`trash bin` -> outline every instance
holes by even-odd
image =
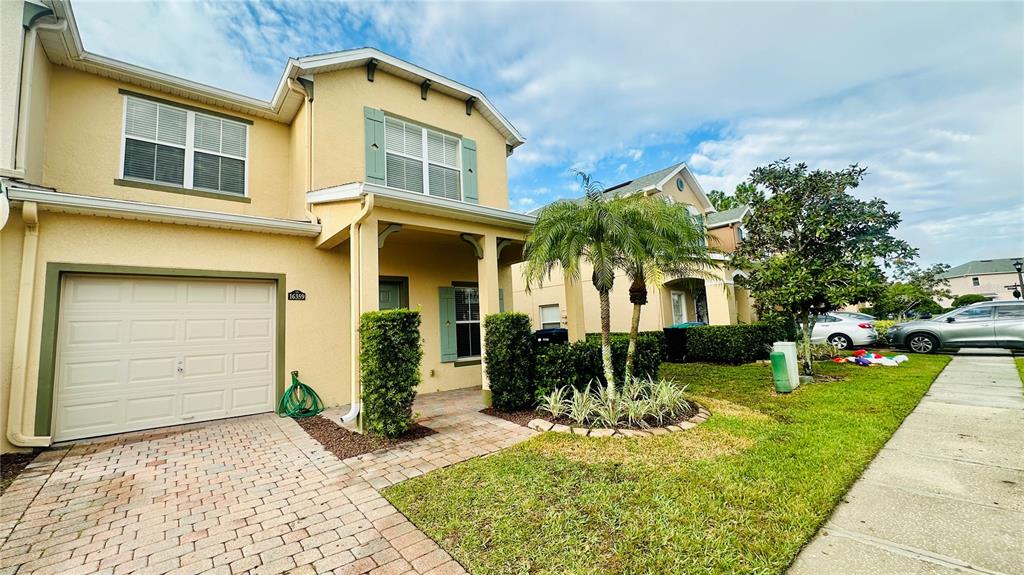
[[[770,355],[774,385],[777,392],[782,393],[790,393],[793,389],[790,380],[786,354],[780,351],[772,351]]]
[[[666,360],[675,363],[680,363],[684,362],[688,353],[688,337],[687,332],[688,328],[706,325],[704,322],[683,322],[664,329],[666,349],[667,347]]]
[[[535,341],[538,347],[553,344],[568,342],[568,330],[565,328],[550,328],[548,329],[542,329],[535,331]]]

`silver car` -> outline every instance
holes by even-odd
[[[834,313],[817,316],[811,336],[812,343],[818,343],[827,342],[839,349],[868,346],[875,344],[877,340],[877,333],[872,321],[847,317]]]
[[[951,349],[989,347],[1024,350],[1024,302],[1004,301],[990,301],[967,306],[929,319],[897,324],[887,332],[892,347],[905,348],[917,353],[932,353],[941,349]]]

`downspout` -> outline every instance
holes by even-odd
[[[371,194],[367,194],[364,198],[362,208],[356,219],[351,224],[349,241],[350,245],[350,308],[351,384],[351,389],[350,393],[351,403],[349,412],[342,417],[342,423],[350,423],[356,420],[359,415],[361,407],[359,352],[359,339],[358,335],[360,319],[358,311],[361,307],[360,278],[360,232],[362,223],[373,209],[375,197]]]
[[[23,433],[27,379],[27,369],[29,354],[29,338],[32,313],[39,230],[37,203],[25,201],[22,205],[22,219],[25,225],[13,350],[6,436],[13,445],[24,447],[44,447],[51,444],[50,436],[30,436]]]
[[[31,105],[32,79],[31,69],[34,63],[37,33],[39,29],[61,32],[67,30],[67,20],[63,19],[54,24],[33,23],[29,28],[25,36],[22,53],[23,57],[21,69],[21,89],[18,95],[18,117],[15,135],[15,155],[13,169],[25,173],[27,137],[25,130],[28,123],[29,109]]]
[[[303,84],[288,77],[286,84],[290,91],[300,95],[304,99],[306,99],[309,106],[309,112],[306,116],[306,124],[305,128],[306,134],[307,152],[309,155],[303,167],[304,177],[304,188],[303,193],[311,191],[312,157],[312,126],[311,117],[313,108],[312,105],[312,96],[308,93]],[[307,220],[314,223],[318,223],[318,219],[311,210],[311,204],[305,202],[304,209]]]

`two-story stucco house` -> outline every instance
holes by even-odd
[[[735,277],[743,273],[728,266],[727,256],[743,238],[743,222],[749,211],[747,206],[720,212],[715,210],[697,180],[685,164],[676,164],[605,189],[605,196],[643,193],[686,205],[694,217],[705,226],[716,266],[697,277],[668,277],[659,285],[649,285],[648,302],[641,315],[640,330],[657,330],[684,322],[702,322],[717,325],[748,323],[754,319],[751,300],[747,291],[734,283]],[[595,332],[600,329],[600,311],[598,294],[590,278],[591,268],[585,265],[581,268],[580,282],[566,282],[562,274],[556,272],[540,286],[525,286],[520,265],[513,266],[514,305],[516,310],[530,315],[536,329],[568,327],[571,339],[579,339],[586,331]],[[629,331],[633,308],[628,296],[629,280],[623,272],[618,272],[611,295],[611,330],[622,332]],[[582,322],[571,321],[576,316],[585,318]]]
[[[13,1],[2,2],[2,187],[0,367],[5,428],[3,450],[120,432],[272,411],[284,389],[288,372],[295,370],[331,405],[358,404],[358,317],[365,311],[401,306],[422,311],[423,392],[484,385],[480,317],[498,312],[512,292],[512,270],[534,218],[509,210],[506,160],[525,139],[480,91],[370,48],[289,59],[272,99],[263,101],[93,54],[83,47],[69,2],[54,0],[45,6]]]

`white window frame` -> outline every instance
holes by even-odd
[[[972,277],[971,282],[972,280],[972,287],[979,287],[980,285],[980,278],[978,277]]]
[[[455,201],[465,202],[465,193],[464,176],[462,166],[462,139],[458,136],[438,130],[432,129],[417,123],[393,116],[385,115],[385,134],[384,143],[385,165],[385,186],[392,187],[387,181],[387,155],[391,154],[421,163],[423,187],[423,195],[447,199],[442,196],[434,196],[430,194],[429,167],[432,164],[445,169],[453,169],[459,173],[459,186],[460,198]],[[403,131],[406,124],[421,129],[421,148],[423,156],[419,158],[405,153],[389,149],[387,145],[387,121],[402,123]],[[441,163],[429,161],[428,144],[428,133],[433,133],[445,138],[452,138],[457,140],[456,151],[456,165],[452,166]],[[410,190],[394,187],[397,189],[408,192],[417,193]]]
[[[121,144],[118,177],[123,180],[178,188],[177,184],[166,182],[125,176],[125,152],[127,139],[131,139],[185,150],[185,161],[181,188],[223,195],[232,198],[249,198],[250,168],[249,160],[251,136],[248,124],[236,121],[213,114],[206,114],[182,107],[137,97],[125,94],[123,98]],[[225,153],[200,150],[198,152],[244,161],[244,189],[242,195],[209,188],[194,186],[195,132],[195,118],[197,114],[242,126],[245,131],[245,157]],[[151,102],[157,105],[175,109],[186,113],[186,141],[184,146],[138,136],[127,134],[128,119],[127,115],[129,99]]]
[[[687,307],[686,292],[681,290],[670,290],[670,313],[672,317],[672,325],[679,323],[689,322]],[[676,295],[680,296],[681,302],[682,321],[676,322],[676,317],[673,300]]]
[[[538,309],[540,329],[556,329],[562,327],[560,306],[557,304],[549,304],[545,305],[540,305]],[[556,311],[557,323],[554,327],[548,327],[546,326],[554,322],[544,322],[544,309],[553,309]]]
[[[454,286],[453,288],[456,293],[460,290],[476,290],[478,303],[478,319],[474,320],[459,320],[456,311],[456,318],[455,322],[456,326],[470,324],[476,324],[481,340],[481,349],[483,342],[483,336],[479,310],[479,286]],[[455,343],[456,353],[456,360],[461,361],[479,359],[480,355],[473,355],[465,356],[459,355],[458,344],[458,332],[456,327],[456,339]]]

